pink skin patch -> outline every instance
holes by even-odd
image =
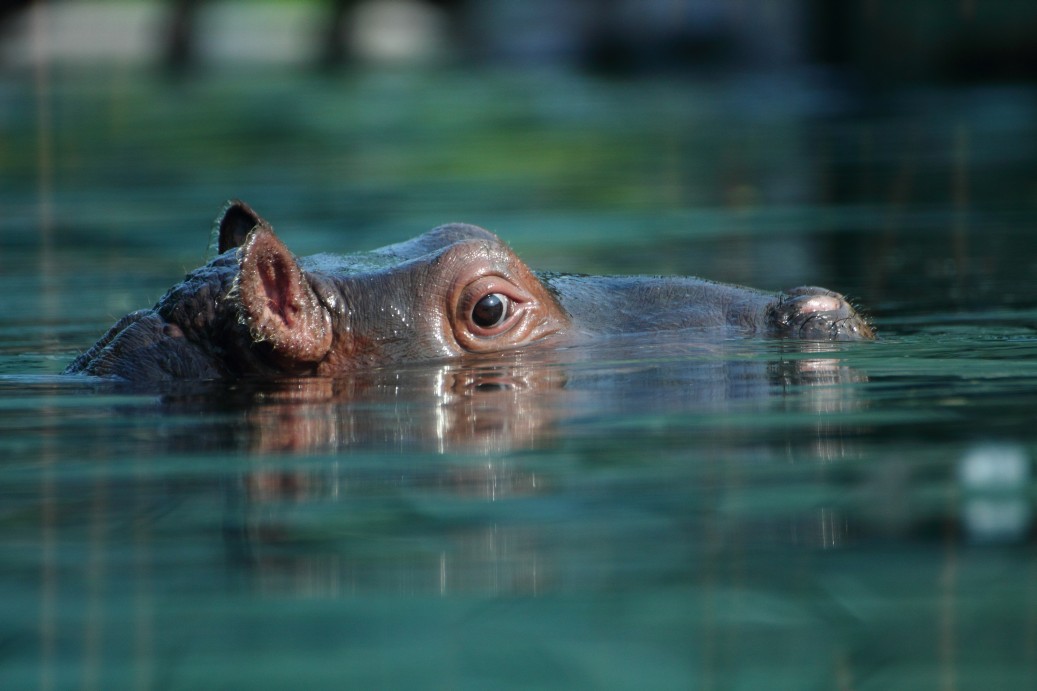
[[[837,297],[824,295],[816,295],[801,303],[800,310],[803,313],[827,312],[840,310],[843,306],[843,300]]]

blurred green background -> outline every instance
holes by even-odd
[[[693,0],[648,2],[376,0],[365,2],[56,2],[6,3],[0,65],[0,225],[5,246],[41,252],[44,261],[67,253],[162,276],[204,260],[210,221],[226,198],[243,197],[279,228],[297,253],[362,249],[411,236],[445,221],[463,220],[491,227],[539,269],[696,274],[776,289],[799,283],[829,283],[888,314],[1032,302],[1029,228],[1037,203],[1033,27],[1037,26],[1037,5],[1019,2]]]

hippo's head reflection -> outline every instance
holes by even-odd
[[[253,391],[244,412],[245,442],[250,451],[262,453],[334,453],[347,449],[376,448],[381,451],[422,451],[493,454],[536,445],[541,438],[551,436],[556,421],[563,415],[565,401],[579,397],[566,388],[566,375],[560,370],[515,366],[483,365],[470,367],[446,366],[389,372],[379,371],[342,379],[298,379],[265,384]]]
[[[633,359],[621,351],[608,358],[561,362],[530,361],[517,356],[505,362],[454,363],[358,373],[345,378],[305,378],[235,385],[231,395],[219,397],[220,409],[238,411],[234,443],[253,453],[320,454],[362,449],[495,455],[518,449],[534,448],[588,430],[584,422],[612,418],[630,421],[646,415],[689,415],[744,411],[751,413],[792,405],[811,412],[839,411],[858,405],[851,389],[844,386],[863,379],[863,375],[824,353],[807,353],[800,351],[777,358],[723,357],[712,351],[648,351]]]
[[[567,361],[531,361],[523,357],[357,374],[341,379],[304,378],[235,389],[239,428],[234,437],[248,460],[229,485],[225,538],[230,552],[269,588],[324,593],[348,588],[383,589],[386,583],[406,582],[408,589],[541,592],[549,588],[561,563],[570,563],[541,517],[580,500],[585,477],[593,479],[602,470],[657,478],[659,460],[690,485],[706,480],[731,448],[787,467],[794,439],[796,462],[814,460],[822,465],[852,453],[854,434],[843,434],[837,419],[858,405],[853,384],[864,377],[828,352],[722,352],[714,348],[678,349],[614,350]],[[828,513],[786,516],[798,540],[830,547],[838,542],[839,515]],[[497,500],[512,500],[505,519],[495,516]],[[395,550],[389,562],[364,550],[389,548]],[[703,488],[703,510],[722,493]],[[775,425],[760,427],[761,414],[774,414]],[[616,507],[630,499],[616,496]]]

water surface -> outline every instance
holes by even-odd
[[[839,108],[807,84],[768,91],[753,83],[605,83],[559,75],[358,74],[329,79],[218,74],[171,85],[129,72],[113,78],[57,73],[43,92],[31,80],[8,76],[0,96],[10,144],[0,161],[0,294],[0,602],[0,688],[580,688],[1024,688],[1037,673],[1037,560],[1033,541],[1037,379],[1034,96],[1024,89],[914,93],[873,112]],[[874,343],[821,346],[697,333],[608,339],[589,347],[471,362],[421,363],[337,379],[139,390],[58,373],[118,316],[151,303],[206,256],[211,218],[232,195],[253,203],[297,253],[370,249],[457,219],[497,230],[535,269],[592,272],[691,273],[773,289],[812,282],[847,292],[871,312],[882,337]]]

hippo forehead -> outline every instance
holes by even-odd
[[[390,245],[371,251],[343,254],[322,253],[300,258],[300,265],[305,271],[330,275],[349,275],[378,273],[427,259],[431,260],[451,246],[478,242],[487,248],[508,251],[506,244],[490,231],[470,224],[453,223],[437,227],[411,240]]]

